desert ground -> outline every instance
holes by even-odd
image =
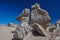
[[[13,31],[17,28],[13,27],[4,26],[0,26],[0,40],[12,40],[13,36],[12,30]]]
[[[0,40],[12,40],[13,36],[12,30],[13,32],[16,28],[17,27],[12,27],[4,26],[0,26]],[[42,40],[46,39],[48,38],[44,37],[40,37],[36,38],[38,37],[33,37],[32,36],[31,34],[30,37],[29,37],[28,36],[30,35],[26,36],[29,38],[29,39],[30,40],[31,39],[30,38],[31,36],[32,38],[31,40],[41,40],[41,39],[42,38]],[[23,40],[28,40],[28,39],[24,38],[26,39]]]

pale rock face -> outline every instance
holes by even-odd
[[[40,8],[39,5],[40,4],[34,4],[36,5],[32,5],[31,18],[31,23],[38,23],[44,27],[45,30],[47,26],[47,24],[49,24],[50,20],[50,16],[49,16],[47,11],[45,10]],[[35,9],[35,7],[36,7],[36,8]]]

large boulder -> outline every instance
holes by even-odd
[[[50,20],[50,17],[47,11],[41,8],[40,7],[38,3],[37,3],[31,6],[32,11],[31,9],[31,24],[36,23],[40,24],[45,30],[49,24]]]
[[[45,36],[45,37],[49,36],[48,32],[40,25],[38,23],[34,23],[32,27],[33,27],[36,32],[38,32],[37,35],[39,32],[39,36]]]

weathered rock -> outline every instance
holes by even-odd
[[[29,23],[29,17],[22,17],[22,21],[20,27],[19,27],[15,30],[14,37],[14,38],[18,39],[22,39],[33,29],[29,26],[28,21]]]
[[[31,13],[31,23],[34,24],[32,23],[37,23],[41,25],[45,30],[49,24],[50,20],[50,16],[49,16],[47,11],[43,9],[42,10],[37,2],[36,4],[32,5],[31,10],[32,8]]]
[[[22,17],[26,17],[29,16],[30,10],[31,9],[25,8],[22,12],[17,18],[18,21],[22,21]]]
[[[59,20],[53,25],[51,25],[47,27],[46,32],[47,30],[49,34],[53,34],[54,33],[59,29],[60,29],[60,20]]]
[[[17,17],[17,20],[21,21],[20,27],[18,27],[15,31],[14,37],[18,39],[23,39],[32,29],[29,25],[29,16],[30,10],[26,8],[22,11],[22,14]]]
[[[20,27],[19,27],[15,30],[15,34],[14,37],[18,39],[23,39],[24,40],[23,38],[25,38],[25,36],[27,36],[27,37],[27,38],[27,39],[24,39],[26,40],[30,39],[28,40],[31,40],[31,38],[29,38],[28,37],[30,37],[31,35],[27,33],[31,32],[32,29],[33,29],[38,32],[40,34],[46,36],[48,36],[48,33],[45,31],[49,24],[50,20],[50,16],[49,16],[47,11],[43,9],[41,9],[38,3],[37,3],[30,8],[32,9],[30,14],[30,10],[28,9],[23,10],[21,16],[20,14],[17,18],[17,20],[21,21]],[[36,28],[34,23],[38,23],[36,25],[37,25]],[[28,24],[31,23],[30,25]],[[31,28],[32,26],[33,28]],[[36,38],[33,39],[34,40]],[[33,26],[33,24],[34,24],[34,25]],[[35,29],[36,29],[37,30],[35,30]],[[28,36],[27,35],[30,35]]]
[[[45,29],[40,25],[38,23],[34,23],[32,27],[41,35],[39,36],[49,36],[49,35]]]
[[[56,27],[55,25],[51,25],[47,27],[46,30],[48,33],[52,35],[55,31]]]
[[[21,27],[18,26],[15,31],[14,35],[12,36],[16,39],[23,39],[23,34],[21,30],[23,30],[24,33],[26,31]]]
[[[59,29],[54,33],[53,34],[50,39],[51,40],[60,40],[60,29]]]
[[[22,17],[22,19],[21,26],[25,28],[25,31],[28,33],[31,29],[32,31],[32,27],[30,27],[29,22],[29,17]]]
[[[29,32],[28,35],[25,36],[23,40],[34,40],[32,39],[33,37],[33,36],[32,32]]]

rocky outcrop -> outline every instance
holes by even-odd
[[[51,40],[51,38],[53,39],[53,37],[51,37],[51,34],[53,36],[53,34],[57,31],[57,29],[60,29],[60,20],[56,22],[56,24],[53,25],[50,25],[50,16],[49,16],[48,12],[40,7],[40,5],[37,3],[31,6],[31,10],[26,8],[24,9],[21,14],[17,17],[17,20],[21,22],[20,26],[17,27],[14,34],[14,38],[16,38],[16,39],[20,39],[20,40],[49,40],[50,39]],[[39,36],[37,36],[37,33]],[[59,31],[60,32],[60,31]],[[51,37],[51,38],[50,38]]]

